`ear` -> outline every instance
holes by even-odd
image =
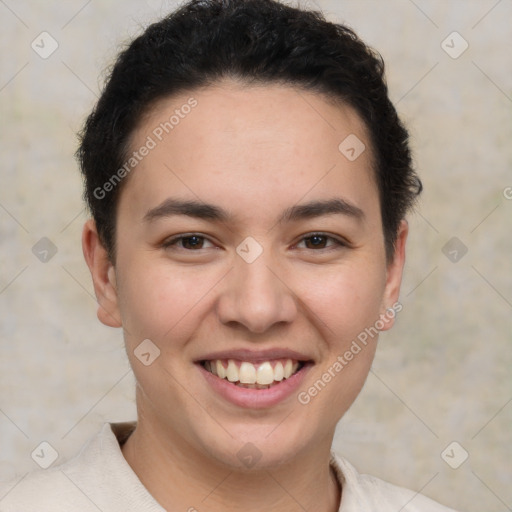
[[[399,296],[402,279],[403,270],[405,262],[405,249],[409,228],[406,220],[402,220],[399,226],[392,260],[388,263],[387,270],[387,275],[384,295],[382,305],[381,318],[384,324],[382,331],[390,329],[394,324],[395,315],[402,310],[403,306],[399,302]]]
[[[91,219],[86,222],[83,229],[82,238],[82,246],[84,257],[91,273],[95,292],[98,303],[97,317],[104,324],[111,327],[122,327],[121,318],[118,303],[115,269],[108,256],[107,251],[102,244],[96,228],[95,222]]]

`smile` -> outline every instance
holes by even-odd
[[[263,361],[258,363],[231,359],[225,360],[218,359],[201,361],[202,366],[210,373],[237,386],[250,389],[267,389],[274,386],[296,374],[303,367],[304,363],[299,361],[287,358]]]

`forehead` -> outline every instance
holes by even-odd
[[[120,196],[129,196],[130,204],[150,207],[177,192],[184,197],[220,203],[230,202],[230,206],[243,208],[245,200],[246,211],[270,212],[278,206],[290,206],[283,203],[296,203],[303,197],[310,199],[341,193],[350,195],[353,202],[378,203],[369,138],[365,125],[353,109],[346,105],[335,104],[323,95],[283,85],[247,85],[226,81],[214,86],[181,94],[158,102],[145,117],[134,132],[131,143],[131,151],[137,151],[145,146],[152,146],[130,175],[125,192]]]

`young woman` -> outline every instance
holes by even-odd
[[[290,7],[272,0],[193,0],[146,30],[118,57],[101,97],[85,124],[78,153],[92,217],[83,228],[83,247],[99,303],[98,316],[102,323],[123,329],[127,352],[137,381],[137,422],[106,425],[75,458],[63,465],[29,475],[1,502],[1,511],[205,511],[438,512],[449,510],[417,493],[359,474],[346,459],[330,451],[336,424],[358,396],[370,369],[380,331],[390,329],[400,307],[399,294],[408,228],[405,216],[422,187],[412,168],[407,133],[388,97],[381,58],[345,26],[328,23],[320,14]]]

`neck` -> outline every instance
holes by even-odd
[[[249,512],[265,510],[269,512],[295,512],[305,510],[316,510],[320,512],[335,512],[339,510],[341,493],[337,479],[330,465],[330,444],[325,448],[317,447],[275,468],[243,471],[222,464],[206,454],[198,453],[185,439],[176,437],[167,430],[158,428],[140,413],[137,427],[122,448],[123,455],[133,470],[150,493],[166,510],[186,510],[192,512],[199,512],[206,509],[210,512],[227,512],[243,510]]]

